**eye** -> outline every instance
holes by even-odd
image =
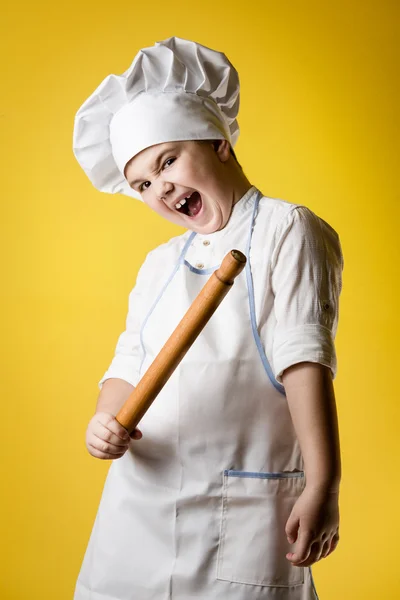
[[[177,159],[173,158],[170,158],[166,160],[163,166],[166,167],[164,166],[169,166],[171,165],[167,163],[171,163],[171,164]]]
[[[140,184],[139,188],[139,192],[143,192],[144,190],[148,189],[148,186],[145,184],[149,184],[150,187],[150,183],[151,182],[147,181],[145,182],[141,184]],[[142,187],[145,186],[147,187]]]

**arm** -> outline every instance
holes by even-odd
[[[307,486],[316,489],[323,489],[331,491],[338,491],[339,487],[341,471],[339,439],[335,397],[330,369],[319,364],[303,362],[292,366],[284,371],[282,378],[292,419],[300,445],[304,461]]]
[[[272,286],[274,293],[274,308],[277,322],[274,335],[273,362],[277,379],[282,381],[286,391],[288,405],[304,459],[306,484],[303,492],[295,504],[286,525],[286,534],[290,543],[295,543],[294,551],[287,554],[287,559],[297,566],[308,566],[332,552],[338,540],[338,493],[340,477],[340,461],[336,411],[332,377],[336,372],[336,355],[334,341],[338,323],[339,299],[342,285],[343,256],[338,235],[330,226],[305,207],[296,207],[277,228],[275,248],[271,260]]]
[[[97,400],[96,413],[101,412],[107,412],[116,417],[116,415],[134,389],[134,386],[124,380],[116,378],[111,378],[106,380],[105,380],[103,384]]]
[[[286,526],[287,537],[290,543],[296,542],[295,552],[286,556],[294,565],[308,566],[331,553],[337,544],[339,519],[338,500],[341,471],[339,439],[335,398],[332,380],[331,369],[316,363],[303,362],[294,365],[284,371],[282,378],[293,423],[299,442],[305,464],[306,487],[294,507]]]
[[[138,440],[143,436],[137,428],[129,437],[128,433],[114,418],[133,390],[139,379],[139,369],[141,361],[140,329],[143,318],[143,313],[146,307],[143,297],[143,290],[147,290],[148,284],[146,279],[145,262],[139,272],[136,285],[130,293],[129,298],[129,304],[125,331],[120,335],[112,362],[99,383],[100,389],[95,414],[89,422],[86,434],[86,446],[91,455],[101,459],[111,459],[120,458],[125,453],[129,446],[131,438]]]

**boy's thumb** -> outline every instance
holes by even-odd
[[[136,440],[138,440],[142,438],[142,433],[139,429],[135,429],[130,435],[130,437]]]
[[[295,515],[291,514],[286,524],[285,528],[285,532],[289,543],[292,544],[297,540],[298,534],[299,524],[299,520]]]

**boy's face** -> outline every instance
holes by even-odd
[[[125,176],[132,188],[139,192],[144,202],[163,217],[176,224],[203,234],[209,234],[223,228],[229,219],[233,203],[238,200],[230,183],[232,179],[230,145],[226,140],[220,140],[216,149],[212,142],[203,142],[187,141],[162,143],[145,149],[129,161],[125,169]]]

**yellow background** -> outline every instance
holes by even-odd
[[[269,1],[134,2],[120,1],[23,2],[4,5],[1,18],[1,79],[0,110],[1,143],[2,346],[1,477],[1,600],[70,600],[93,522],[108,464],[89,457],[84,447],[84,434],[98,394],[97,383],[112,358],[117,337],[124,327],[128,295],[147,251],[181,231],[161,219],[136,200],[96,192],[73,157],[71,143],[74,113],[108,73],[122,73],[140,48],[175,34],[225,52],[240,73],[242,88],[240,117],[241,135],[236,151],[248,177],[265,194],[308,205],[340,232],[345,256],[344,287],[337,344],[339,371],[336,384],[343,458],[341,542],[336,553],[313,569],[321,600],[392,600],[400,598],[399,539],[399,394],[397,389],[399,324],[398,275],[399,220],[398,161],[399,2],[395,1]]]

